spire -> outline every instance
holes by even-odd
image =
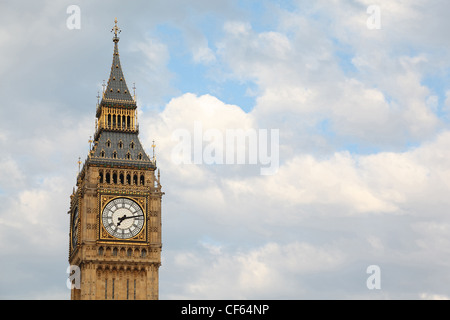
[[[114,44],[113,62],[111,68],[110,76],[103,94],[103,99],[108,100],[119,100],[134,103],[134,101],[128,89],[122,70],[119,57],[118,45],[119,39],[118,34],[122,31],[117,25],[117,18],[115,18],[115,25],[111,30],[114,34],[113,40]]]

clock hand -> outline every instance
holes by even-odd
[[[140,217],[144,217],[144,215],[130,216],[123,215],[125,216],[118,218],[118,222],[119,221],[117,225],[118,226],[120,225],[123,220],[133,218]]]
[[[117,226],[119,226],[121,223],[126,217],[126,215],[123,216],[118,218],[118,222]]]
[[[139,215],[135,216],[126,216],[122,217],[121,221],[125,220],[126,219],[134,218],[138,217],[142,217],[145,215]]]

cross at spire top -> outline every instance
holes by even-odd
[[[117,43],[119,40],[118,33],[122,32],[121,31],[121,30],[117,25],[117,16],[114,21],[115,22],[115,26],[112,28],[111,32],[114,32],[114,36],[113,41]]]

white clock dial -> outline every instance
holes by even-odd
[[[117,198],[110,201],[103,210],[102,215],[102,223],[108,233],[115,238],[124,239],[128,239],[136,236],[142,229],[144,225],[144,219],[145,217],[142,208],[133,200],[126,198]]]
[[[75,208],[74,213],[73,211],[72,225],[72,229],[71,234],[72,232],[72,239],[71,237],[72,243],[72,248],[75,248],[78,242],[78,208]]]

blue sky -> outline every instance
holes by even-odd
[[[223,64],[213,62],[205,64],[193,61],[192,53],[187,48],[182,30],[173,25],[163,23],[156,26],[155,31],[151,34],[160,39],[166,39],[170,54],[170,59],[167,68],[176,75],[173,80],[173,85],[181,92],[190,92],[200,95],[208,94],[212,93],[226,103],[231,104],[239,105],[244,111],[249,112],[253,107],[255,103],[254,98],[249,90],[255,90],[256,84],[250,80],[242,81],[227,77],[230,72]],[[200,17],[195,22],[195,26],[205,31],[204,35],[212,50],[215,51],[215,40],[223,36],[223,31],[220,22],[216,20],[214,16],[210,15],[205,17]],[[257,4],[253,7],[261,10]],[[171,96],[167,96],[167,103]]]
[[[113,49],[111,29],[116,16],[121,30],[119,48],[122,67],[130,90],[135,82],[139,109],[140,140],[149,154],[154,139],[163,188],[163,264],[160,270],[160,298],[171,299],[450,299],[448,268],[450,264],[450,217],[448,213],[450,184],[450,86],[450,41],[447,35],[449,4],[444,0],[378,1],[239,1],[173,0],[121,2],[69,1],[4,1],[0,15],[0,67],[2,104],[0,111],[0,197],[3,202],[0,217],[0,299],[68,299],[70,294],[65,285],[66,277],[69,222],[67,212],[78,169],[77,161],[86,157],[95,121],[96,95],[109,75]],[[183,129],[195,137],[195,124],[224,136],[227,130],[279,130],[279,169],[274,175],[260,176],[260,164],[179,164],[172,154],[177,145],[173,133]],[[81,11],[81,29],[67,29],[67,6],[77,4]],[[367,289],[367,267],[374,264],[381,268],[381,289]],[[380,30],[367,28],[368,6],[379,6],[381,17]]]

